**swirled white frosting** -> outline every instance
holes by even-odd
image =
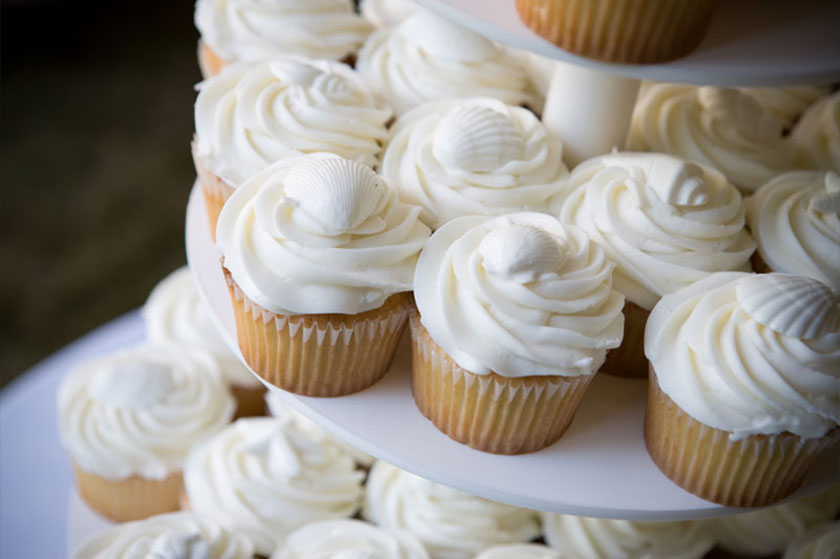
[[[768,435],[789,432],[806,438],[821,437],[840,424],[840,312],[837,299],[825,285],[810,278],[780,274],[746,274],[734,272],[719,272],[686,288],[663,297],[650,314],[645,333],[645,353],[654,369],[659,386],[681,409],[701,423],[728,432],[736,439],[755,434]]]
[[[475,374],[493,373],[511,377],[542,375],[578,376],[595,373],[605,359],[606,351],[619,345],[623,336],[623,296],[611,288],[613,265],[602,248],[577,227],[565,225],[549,215],[536,213],[516,213],[494,218],[466,216],[448,222],[431,237],[419,259],[415,276],[415,298],[422,322],[433,339],[463,368]]]
[[[154,516],[143,520],[119,524],[102,533],[95,535],[73,552],[72,559],[251,559],[255,552],[250,541],[243,535],[227,531],[209,517],[191,512],[182,511]]]
[[[808,276],[821,281],[840,294],[840,177],[833,172],[795,171],[780,175],[756,191],[746,202],[749,227],[758,244],[759,253],[766,264],[774,271]]]
[[[479,498],[419,477],[378,460],[371,469],[366,486],[366,500],[363,514],[365,518],[387,529],[403,529],[417,536],[434,559],[470,559],[486,547],[500,544],[526,542],[538,536],[540,532],[538,520],[535,512]]]
[[[560,220],[581,227],[604,248],[615,263],[614,286],[630,301],[649,310],[661,296],[690,284],[715,271],[728,270],[751,271],[749,258],[757,246],[745,228],[745,210],[740,193],[716,170],[671,155],[648,153],[614,153],[584,161],[575,168],[563,191],[555,200]]]
[[[836,485],[809,497],[759,510],[717,518],[712,521],[718,545],[729,552],[740,555],[759,556],[781,554],[791,541],[811,527],[834,519],[838,511],[840,495],[840,486]]]
[[[334,520],[315,523],[300,528],[289,535],[283,546],[272,555],[272,559],[429,559],[429,555],[415,535],[403,530],[387,530],[369,523],[357,520]]]
[[[492,98],[472,98],[463,100],[431,102],[422,105],[403,115],[392,128],[393,137],[383,156],[382,175],[397,186],[402,199],[423,206],[422,220],[433,228],[462,215],[497,215],[514,211],[549,211],[548,199],[561,188],[568,171],[562,160],[562,147],[559,141],[549,134],[542,123],[527,109],[510,106]]]
[[[802,164],[807,168],[840,173],[840,91],[818,101],[808,108],[794,128],[790,137],[793,144],[797,147]]]
[[[840,556],[840,521],[818,525],[802,535],[792,542],[784,554],[783,559],[835,559]]]
[[[420,8],[412,0],[360,0],[359,4],[359,8],[361,15],[376,27],[380,27],[397,24],[416,11]]]
[[[395,26],[384,27],[372,33],[358,54],[356,68],[372,89],[386,101],[399,115],[427,101],[457,97],[488,96],[512,105],[526,104],[538,108],[539,100],[527,75],[514,55],[487,39],[430,12],[420,10]]]
[[[286,403],[276,391],[267,391],[265,398],[270,414],[281,421],[293,422],[298,429],[316,442],[335,445],[353,458],[358,465],[368,468],[373,464],[374,458],[331,434]]]
[[[474,558],[476,559],[563,559],[559,551],[539,544],[509,544],[511,545],[494,546],[483,551]]]
[[[738,89],[752,97],[762,108],[771,112],[783,122],[789,128],[803,112],[814,102],[830,92],[830,86],[813,86],[767,87],[742,87]]]
[[[363,494],[362,483],[364,474],[355,468],[353,460],[338,448],[324,441],[314,441],[292,423],[270,418],[244,418],[237,421],[191,452],[184,469],[184,482],[191,509],[211,517],[228,529],[245,534],[250,538],[259,554],[268,555],[295,529],[310,522],[352,516],[360,506]]]
[[[63,379],[58,392],[59,433],[63,445],[75,463],[84,471],[111,480],[120,480],[136,475],[149,479],[160,480],[181,469],[190,447],[208,438],[230,421],[235,409],[235,402],[221,377],[218,364],[211,354],[197,348],[158,344],[143,344],[89,361],[70,371]]]
[[[593,518],[549,513],[542,513],[544,537],[550,546],[558,550],[562,559],[652,559],[657,558],[680,559],[700,559],[714,546],[714,540],[709,525],[702,521],[649,522]]]
[[[782,136],[784,123],[771,112],[763,109],[752,97],[735,89],[667,84],[651,84],[641,92],[634,111],[626,149],[633,151],[649,151],[670,153],[720,169],[736,186],[745,191],[752,191],[778,174],[798,167],[795,151]]]
[[[385,126],[392,114],[390,110],[378,102],[359,76],[345,64],[288,55],[261,62],[236,64],[200,84],[195,109],[196,140],[195,154],[209,170],[234,187],[274,162],[298,153],[328,152],[372,166],[377,163],[377,156],[389,135]]]
[[[353,3],[349,0],[210,0],[197,0],[195,10],[195,23],[203,39],[220,58],[230,62],[259,60],[289,53],[319,58],[338,60],[352,54],[361,46],[372,29],[369,23],[354,13]]]
[[[211,319],[208,309],[199,296],[188,268],[184,266],[174,271],[154,287],[141,311],[145,322],[147,339],[152,342],[182,344],[199,347],[214,354],[218,361],[222,375],[232,385],[252,388],[261,386],[260,382],[241,362],[229,348]]]
[[[420,208],[401,202],[395,190],[367,167],[329,154],[313,154],[280,161],[254,176],[235,191],[222,210],[217,227],[217,245],[225,259],[225,265],[243,292],[259,306],[278,314],[358,313],[377,308],[392,294],[411,290],[416,257],[429,235],[429,229],[419,221]]]

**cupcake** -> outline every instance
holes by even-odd
[[[359,76],[346,65],[324,60],[315,60],[289,55],[258,63],[235,65],[216,77],[201,83],[195,107],[196,136],[193,145],[193,157],[204,195],[212,232],[222,206],[233,190],[248,178],[278,160],[302,153],[327,152],[371,166],[376,166],[378,155],[389,136],[386,125],[393,113],[377,101]]]
[[[227,529],[247,536],[253,543],[258,554],[268,556],[295,529],[314,521],[352,517],[362,504],[364,472],[357,470],[350,456],[332,444],[312,440],[292,423],[270,418],[244,418],[236,421],[204,444],[191,451],[184,470],[185,507],[210,517]]]
[[[313,154],[281,161],[260,172],[237,189],[222,210],[218,224],[217,237],[235,313],[239,346],[248,365],[263,379],[287,391],[310,396],[337,396],[360,391],[378,381],[389,367],[411,306],[412,279],[418,254],[430,232],[418,219],[420,208],[402,202],[390,185],[366,166],[328,154]]]
[[[231,351],[213,323],[205,303],[200,299],[188,267],[182,267],[172,273],[155,286],[141,310],[145,322],[147,339],[152,342],[182,344],[201,348],[213,354],[221,372],[237,402],[236,417],[263,415],[265,410],[264,395],[266,391],[259,379],[250,372]]]
[[[833,172],[795,171],[780,175],[757,190],[746,202],[749,227],[758,244],[758,250],[753,257],[754,269],[759,272],[773,271],[806,276],[822,281],[836,292],[840,293],[840,200],[840,177]]]
[[[786,130],[789,130],[808,107],[820,98],[829,94],[830,86],[819,85],[813,86],[765,87],[743,87],[737,88],[752,97],[763,109],[771,112],[783,122]]]
[[[510,545],[495,546],[486,549],[474,557],[476,559],[563,559],[558,551],[543,545],[535,544],[508,544]]]
[[[365,518],[388,530],[405,530],[417,536],[425,546],[431,556],[437,559],[472,559],[474,555],[493,545],[527,542],[537,537],[541,533],[536,512],[486,500],[427,480],[378,460],[370,472],[366,486],[366,497],[363,514]]]
[[[498,215],[515,211],[549,211],[549,198],[560,190],[569,172],[562,160],[562,147],[533,113],[524,108],[511,106],[491,98],[470,98],[451,101],[428,102],[401,116],[392,128],[393,137],[383,156],[382,175],[398,188],[402,199],[423,207],[422,220],[434,230],[453,218],[465,215]]]
[[[360,14],[376,28],[393,25],[397,24],[420,9],[412,0],[360,0],[359,5]]]
[[[502,47],[483,37],[425,10],[419,10],[397,25],[384,27],[372,33],[359,53],[356,68],[371,88],[400,115],[427,101],[464,97],[483,96],[492,97],[511,105],[525,105],[539,110],[539,98],[517,58]]]
[[[549,513],[542,513],[544,536],[548,545],[557,550],[559,559],[600,559],[604,558],[631,559],[665,558],[670,559],[701,559],[714,545],[714,537],[707,521],[674,521],[656,522],[604,519]]]
[[[836,516],[840,505],[840,486],[834,485],[828,489],[811,496],[760,510],[716,518],[711,521],[719,547],[732,554],[752,557],[782,554],[792,541],[813,526],[833,520]]]
[[[359,520],[333,520],[310,524],[298,529],[288,536],[283,546],[274,553],[271,559],[348,559],[352,558],[367,559],[429,559],[429,555],[416,536],[403,530],[390,531]]]
[[[783,559],[834,559],[840,556],[840,522],[823,523],[813,528],[792,542],[783,555]]]
[[[226,530],[206,516],[188,512],[176,512],[159,515],[143,520],[121,524],[94,536],[73,552],[72,559],[126,559],[149,558],[251,559],[254,555],[254,548],[250,541],[243,535]]]
[[[266,404],[271,415],[281,421],[295,423],[295,428],[306,434],[309,438],[318,443],[336,446],[353,458],[357,466],[366,470],[371,467],[375,459],[371,456],[352,446],[341,439],[332,435],[286,403],[279,393],[275,391],[268,391],[265,396]]]
[[[601,245],[615,263],[614,288],[625,295],[625,334],[621,347],[610,352],[602,370],[613,375],[635,378],[647,378],[648,366],[643,351],[644,328],[649,313],[660,297],[689,285],[713,272],[730,270],[751,271],[750,258],[755,249],[755,243],[745,228],[745,210],[739,192],[717,170],[666,154],[642,153],[614,153],[584,161],[575,168],[564,189],[554,202],[560,221],[582,227],[596,243]]]
[[[138,519],[179,509],[178,500],[182,485],[181,471],[189,448],[211,436],[229,422],[235,410],[235,402],[222,380],[218,365],[212,355],[199,349],[168,345],[144,344],[90,361],[68,372],[58,390],[59,433],[62,444],[72,459],[77,487],[82,498],[102,515],[119,522]]]
[[[672,154],[716,168],[745,193],[751,192],[780,173],[798,168],[796,152],[783,136],[785,123],[770,111],[764,109],[749,95],[735,89],[668,84],[651,84],[641,90],[632,118],[626,149],[633,151],[652,151]]]
[[[715,0],[694,0],[677,2],[666,0],[516,0],[516,8],[522,22],[541,37],[574,54],[609,62],[632,63],[654,63],[668,61],[688,54],[701,42],[710,24],[716,5]]]
[[[420,411],[450,438],[482,451],[504,454],[530,453],[552,444],[566,431],[591,380],[604,361],[608,349],[618,347],[623,336],[623,296],[612,288],[612,264],[605,252],[578,227],[564,225],[549,215],[536,213],[514,213],[499,217],[467,216],[450,221],[434,233],[421,254],[415,275],[416,312],[411,318],[413,396]]]
[[[651,458],[665,475],[684,489],[704,499],[728,506],[750,507],[765,506],[780,501],[796,490],[819,455],[840,443],[840,373],[840,312],[837,299],[824,284],[809,278],[780,274],[749,274],[722,271],[662,298],[652,311],[645,334],[645,352],[651,364],[651,379],[645,418],[645,440]]]
[[[354,13],[353,4],[350,0],[308,0],[304,2],[289,0],[262,2],[251,0],[197,0],[195,8],[195,24],[201,35],[198,51],[199,66],[205,78],[218,74],[227,65],[234,62],[263,60],[286,54],[296,54],[319,59],[340,60],[350,62],[372,29],[369,23]]]
[[[840,173],[840,90],[832,95],[823,98],[809,107],[794,128],[789,138],[798,151],[801,165],[806,168]]]

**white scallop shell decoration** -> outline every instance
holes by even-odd
[[[840,213],[840,176],[830,170],[826,175],[825,180],[825,190],[816,194],[809,202],[809,207],[822,213]]]
[[[513,223],[507,226],[497,228],[488,233],[480,243],[478,251],[482,258],[485,270],[492,274],[508,278],[512,277],[527,281],[531,281],[542,274],[556,271],[561,267],[564,260],[563,248],[556,238],[542,229],[529,225]]]
[[[812,339],[837,331],[840,327],[840,313],[838,309],[839,302],[827,286],[820,282],[810,278],[785,274],[770,273],[768,274],[755,274],[740,280],[736,286],[736,297],[742,308],[759,323],[783,335],[801,339]]]
[[[289,169],[284,179],[286,197],[293,199],[298,202],[298,207],[320,222],[332,229],[347,231],[356,229],[370,217],[381,210],[381,206],[386,200],[386,186],[383,180],[370,168],[362,164],[337,157],[311,159]]]
[[[433,154],[446,168],[477,172],[491,171],[510,161],[523,158],[525,147],[525,140],[509,116],[486,106],[471,104],[458,106],[447,113],[438,124],[433,140]]]

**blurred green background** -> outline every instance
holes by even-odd
[[[32,364],[81,335],[139,305],[160,278],[186,261],[183,240],[185,205],[195,175],[188,148],[193,129],[194,86],[200,79],[195,57],[197,34],[192,22],[193,1],[139,2],[3,0],[0,4],[0,80],[0,307],[0,385],[5,385]]]

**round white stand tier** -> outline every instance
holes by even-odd
[[[644,448],[643,421],[646,382],[598,375],[593,382],[570,429],[557,443],[539,452],[514,457],[484,453],[455,442],[436,429],[415,407],[411,390],[410,356],[406,337],[386,377],[371,388],[349,396],[333,398],[314,398],[297,396],[268,385],[288,403],[332,433],[369,454],[424,477],[478,496],[527,508],[589,516],[630,519],[671,520],[714,516],[736,511],[700,499],[678,488],[657,469]],[[194,186],[187,208],[186,243],[189,264],[198,288],[222,334],[238,356],[233,312],[221,270],[220,257],[212,242],[200,187]],[[796,496],[803,496],[836,481],[837,452],[821,463]]]
[[[705,38],[695,51],[678,60],[659,64],[633,65],[604,63],[573,55],[542,39],[523,24],[516,11],[514,0],[414,0],[420,4],[478,33],[513,47],[531,51],[540,55],[627,77],[704,85],[749,86],[767,86],[828,83],[840,80],[840,3],[835,0],[755,0],[721,1]]]

